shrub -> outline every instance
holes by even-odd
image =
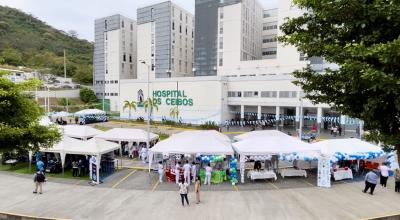
[[[208,121],[200,125],[200,129],[201,128],[205,130],[212,130],[210,129],[218,130],[219,128],[219,126],[213,121]]]

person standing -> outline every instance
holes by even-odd
[[[184,171],[184,178],[185,182],[189,184],[190,186],[190,175],[191,167],[188,160],[187,159],[183,167]]]
[[[142,146],[140,153],[141,158],[143,163],[146,163],[147,155],[147,148],[144,146]]]
[[[210,163],[208,163],[205,169],[206,172],[204,185],[208,185],[206,184],[210,185],[211,181],[211,177],[212,169],[210,165]]]
[[[365,177],[365,189],[363,191],[365,194],[370,188],[370,194],[373,195],[374,190],[377,184],[378,178],[378,171],[376,170],[372,170],[368,172]]]
[[[34,194],[38,193],[38,188],[39,190],[39,194],[42,194],[42,186],[45,181],[46,177],[45,179],[45,175],[43,171],[44,170],[41,170],[37,171],[34,175],[35,190],[33,192]]]
[[[187,196],[188,192],[188,184],[182,179],[179,184],[179,191],[181,198],[182,206],[184,206],[184,199],[185,199],[188,206],[189,206],[188,195]]]
[[[78,173],[79,177],[85,176],[84,175],[84,164],[81,158],[78,163]]]
[[[193,183],[195,183],[197,175],[197,168],[195,162],[193,161],[192,163],[191,170],[193,181]]]
[[[175,169],[175,176],[176,184],[179,184],[180,174],[180,162],[178,162],[177,164],[176,162]]]
[[[200,191],[201,183],[200,178],[201,177],[197,176],[195,178],[195,186],[196,200],[196,204],[199,204],[200,202]]]
[[[380,173],[380,185],[381,183],[382,187],[386,187],[388,178],[389,176],[389,168],[387,167],[385,162],[379,167]]]
[[[400,192],[400,171],[399,169],[395,169],[394,180],[395,178],[395,192]]]
[[[164,170],[163,165],[161,160],[158,165],[158,170],[159,178],[159,182],[162,183],[162,181]]]
[[[78,162],[77,161],[73,161],[72,164],[72,172],[73,170],[72,175],[73,177],[77,177],[78,175]]]

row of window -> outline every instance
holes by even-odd
[[[263,36],[263,43],[268,43],[277,42],[277,36],[275,35],[265,35],[267,36]]]
[[[95,84],[118,84],[118,80],[114,80],[106,81],[98,80],[100,81],[95,81]]]
[[[268,23],[264,23],[263,26],[263,30],[273,30],[278,28],[277,22],[270,22]]]
[[[105,93],[105,96],[118,96],[118,93]]]
[[[244,92],[238,91],[228,91],[228,97],[247,97],[245,98],[254,97],[259,97],[259,93],[261,98],[297,98],[297,91],[261,91],[261,93],[260,93],[257,91],[242,91]]]

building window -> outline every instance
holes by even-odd
[[[279,98],[297,98],[297,92],[295,91],[279,91]]]
[[[179,72],[183,72],[181,70],[181,66],[182,62],[183,61],[179,60]]]
[[[188,33],[187,26],[185,30],[186,36]]]
[[[180,19],[182,22],[182,12],[180,12]]]
[[[219,58],[219,66],[223,66],[223,58]]]
[[[304,61],[308,60],[307,55],[306,57],[304,53],[300,53],[300,58],[299,59],[300,61]]]
[[[122,21],[121,24],[122,28],[124,28],[124,21]]]
[[[266,98],[276,98],[277,96],[277,92],[275,91],[261,91],[261,97]]]
[[[243,92],[243,97],[258,97],[258,92],[256,91],[247,91]]]
[[[267,36],[263,36],[263,43],[269,43],[276,42],[277,40],[276,35],[265,35]]]
[[[271,48],[263,48],[262,53],[263,56],[276,56],[277,52],[277,48],[273,47]]]
[[[132,55],[130,53],[129,58],[129,62],[132,63]]]
[[[107,20],[104,21],[105,29],[106,31],[107,29]]]
[[[228,91],[228,97],[241,97],[242,96],[240,91]]]
[[[175,24],[176,23],[172,22],[172,30],[175,30]]]
[[[179,32],[182,33],[182,28],[181,23],[179,27]]]
[[[220,9],[220,19],[223,19],[224,18],[224,14],[222,6]]]
[[[126,54],[123,54],[123,61],[126,62]]]
[[[277,22],[270,22],[268,23],[264,23],[263,26],[263,30],[272,30],[277,29]]]
[[[224,38],[220,37],[219,45],[219,49],[223,49],[223,39]]]
[[[133,31],[133,24],[131,22],[130,26],[130,30]]]
[[[154,12],[154,8],[151,8],[151,20],[153,20]]]

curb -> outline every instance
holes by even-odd
[[[69,220],[67,219],[58,218],[46,217],[41,217],[28,215],[15,213],[5,212],[0,211],[0,220],[12,219],[19,220]]]

